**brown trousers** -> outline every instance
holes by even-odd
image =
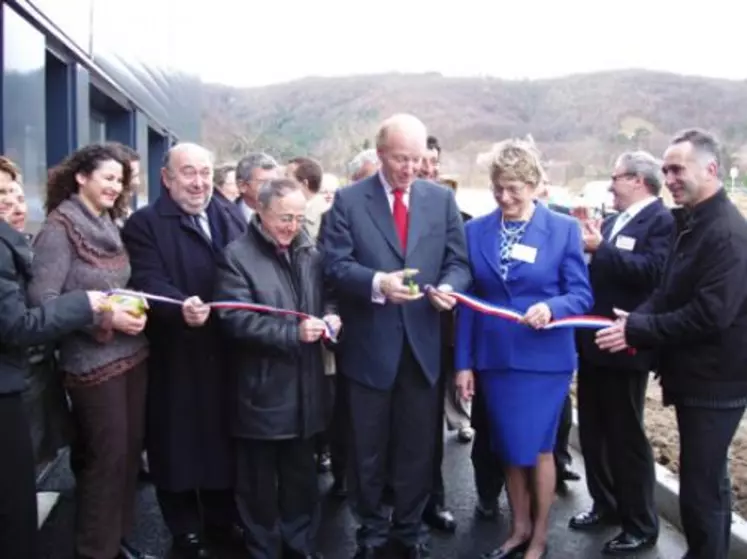
[[[76,507],[75,544],[77,555],[89,559],[112,559],[118,555],[122,538],[130,533],[133,522],[137,482],[143,439],[147,382],[147,367],[145,361],[126,372],[94,386],[78,386],[68,388],[77,430],[76,450],[80,461],[76,468]]]

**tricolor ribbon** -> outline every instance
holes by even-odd
[[[298,311],[280,308],[266,305],[234,301],[217,301],[207,303],[208,306],[215,309],[238,310],[243,310],[263,313],[293,316],[303,319],[316,318],[312,315]],[[119,295],[140,298],[150,301],[181,306],[185,302],[177,299],[138,291],[123,289],[115,289],[108,292],[109,295]],[[325,323],[325,329],[323,337],[333,343],[337,342],[337,337],[331,326],[324,319],[318,319]]]
[[[480,313],[498,317],[515,322],[520,323],[524,315],[514,310],[489,303],[476,297],[457,292],[443,292],[453,297],[460,303],[473,310]],[[606,317],[587,315],[580,315],[550,321],[543,329],[570,328],[580,328],[599,329],[611,326],[615,321]],[[432,286],[426,286],[425,290],[437,289]]]
[[[460,303],[474,311],[489,315],[498,317],[518,323],[522,320],[523,314],[510,309],[494,305],[475,297],[456,292],[445,292],[453,297]],[[588,315],[579,315],[550,321],[543,329],[572,328],[601,329],[611,326],[615,321],[607,317]],[[635,348],[628,348],[627,353],[634,356],[637,352]],[[437,289],[432,286],[426,286],[426,290],[433,289]]]
[[[516,322],[521,322],[523,314],[513,310],[488,303],[475,297],[455,292],[449,293],[449,295],[453,296],[457,301],[475,311],[484,314],[495,316]],[[612,319],[605,317],[589,315],[579,315],[550,321],[543,329],[570,328],[582,328],[599,329],[607,327],[615,323]]]

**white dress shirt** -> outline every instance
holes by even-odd
[[[238,206],[247,223],[250,222],[254,214],[254,210],[247,205],[243,199],[238,203]]]
[[[649,205],[658,199],[654,196],[650,196],[633,204],[623,212],[618,215],[612,228],[609,235],[608,241],[611,241],[624,227],[628,223],[639,213]]]
[[[212,240],[212,236],[208,217],[205,211],[202,212],[194,215],[194,219],[195,218],[202,231],[208,239]]]

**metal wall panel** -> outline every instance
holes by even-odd
[[[43,14],[39,26],[47,28],[50,34],[56,37],[62,36],[90,57],[126,94],[135,106],[147,116],[150,126],[183,140],[201,141],[201,82],[191,68],[189,52],[195,49],[194,38],[199,36],[199,20],[188,10],[177,9],[176,3],[170,0],[130,0],[124,5],[118,0],[11,0],[11,4],[31,6]],[[97,82],[94,71],[91,75],[92,84]]]
[[[190,20],[179,14],[188,10],[177,10],[169,0],[130,0],[125,10],[120,3],[109,0],[94,0],[93,23],[93,60],[115,79],[157,127],[168,129],[182,140],[200,141],[200,80],[184,70],[189,67],[184,55],[188,53],[194,39],[198,34],[190,30]]]
[[[44,216],[43,205],[47,173],[46,140],[46,98],[45,75],[46,47],[45,36],[7,5],[2,5],[3,76],[2,83],[2,119],[3,153],[17,163],[22,170],[29,211],[28,221],[31,227],[41,222]]]

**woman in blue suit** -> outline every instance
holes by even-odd
[[[483,555],[483,559],[498,559],[523,554],[526,559],[538,559],[545,554],[549,512],[555,489],[555,471],[553,451],[560,413],[576,366],[576,353],[573,329],[542,329],[552,320],[586,313],[592,306],[593,300],[582,249],[581,229],[576,219],[554,212],[535,200],[535,191],[542,178],[542,169],[538,155],[531,146],[519,141],[506,141],[496,146],[491,161],[490,176],[494,195],[499,207],[494,213],[470,221],[465,228],[473,279],[472,295],[490,303],[523,313],[522,324],[460,307],[457,320],[456,360],[457,382],[465,397],[470,397],[477,377],[489,414],[491,445],[506,467],[507,488],[512,514],[512,532],[501,547]]]

